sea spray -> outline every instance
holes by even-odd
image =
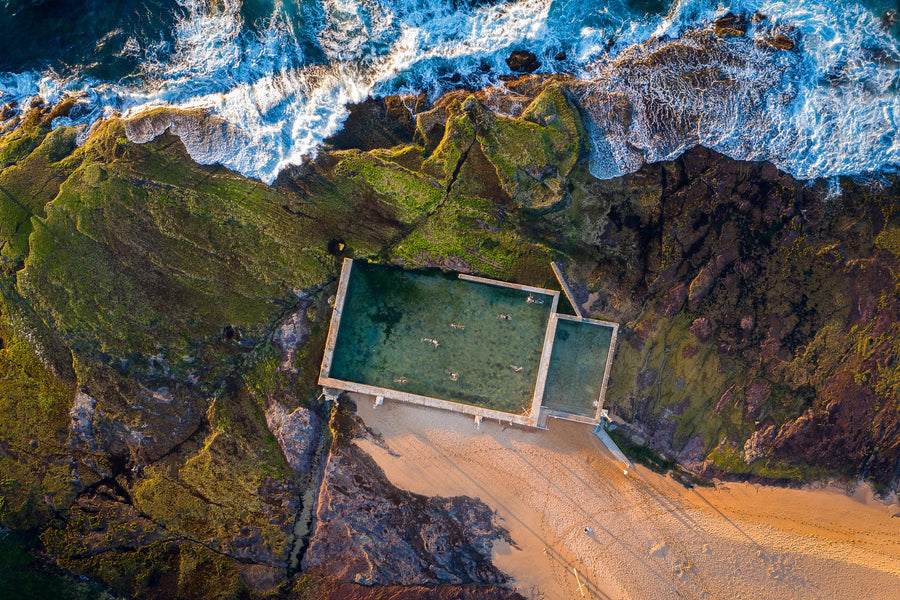
[[[203,163],[217,163],[271,183],[283,168],[314,154],[325,138],[339,130],[347,112],[346,105],[372,95],[425,92],[432,97],[458,86],[502,85],[498,77],[511,73],[504,60],[514,48],[535,52],[544,73],[566,73],[583,82],[575,86],[586,105],[593,142],[591,168],[596,176],[610,177],[639,168],[642,163],[672,158],[698,143],[739,159],[768,160],[801,179],[893,170],[900,160],[897,121],[900,116],[900,47],[886,14],[849,1],[837,7],[814,1],[736,0],[724,5],[704,0],[681,0],[669,6],[653,2],[612,2],[599,5],[581,0],[523,0],[493,3],[458,0],[327,0],[321,3],[261,1],[250,6],[235,0],[179,0],[171,33],[139,36],[119,49],[144,57],[138,74],[117,80],[35,71],[0,74],[0,101],[25,103],[37,94],[52,102],[68,93],[80,96],[79,108],[56,125],[84,124],[115,113],[131,117],[164,105],[211,117],[170,124],[194,158]],[[744,16],[744,36],[713,36],[712,22],[730,12]],[[790,49],[767,48],[760,40],[779,30],[792,40]],[[628,125],[596,110],[607,104],[627,116]],[[148,140],[162,123],[134,138]]]

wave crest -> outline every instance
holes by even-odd
[[[900,161],[900,140],[896,134],[900,108],[900,46],[876,15],[861,5],[843,3],[838,9],[817,0],[734,0],[726,7],[707,0],[678,0],[663,14],[645,12],[628,3],[593,4],[582,0],[517,0],[494,2],[451,0],[334,0],[297,4],[274,0],[253,23],[245,23],[248,8],[238,0],[178,0],[184,17],[177,23],[172,40],[144,50],[142,78],[128,83],[54,78],[52,73],[0,74],[0,101],[26,103],[30,96],[41,95],[53,103],[69,92],[80,95],[80,110],[56,124],[86,123],[119,112],[130,118],[161,106],[205,111],[227,126],[219,146],[209,144],[184,125],[169,127],[181,134],[190,153],[200,162],[215,162],[271,183],[282,169],[314,154],[323,141],[339,129],[350,104],[375,94],[427,92],[431,97],[457,86],[502,85],[498,77],[511,73],[504,60],[512,49],[526,48],[537,55],[543,73],[566,73],[584,82],[573,85],[585,107],[592,139],[591,169],[596,176],[609,177],[635,170],[646,162],[670,159],[694,145],[701,144],[738,159],[771,161],[799,179],[892,170]],[[742,18],[717,24],[729,11]]]

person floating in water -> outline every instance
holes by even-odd
[[[512,369],[517,373],[522,371],[523,369],[523,367],[521,366],[509,365],[511,369]]]
[[[436,347],[438,347],[439,346],[439,342],[435,339],[431,338],[422,338],[421,342],[427,342],[432,344]]]
[[[394,379],[394,382],[399,384],[403,384],[407,383],[408,379],[404,377],[400,377],[402,378]]]
[[[458,379],[458,373],[450,371],[448,371],[448,374],[451,380],[453,381],[457,381]]]
[[[542,300],[535,298],[533,294],[529,294],[526,300],[527,303],[544,304],[543,300]]]
[[[507,314],[503,313],[499,313],[501,314],[498,314],[498,319],[505,320],[510,320],[511,318],[511,316]]]
[[[457,330],[464,330],[465,328],[465,326],[460,324],[454,323],[449,323],[450,327]]]

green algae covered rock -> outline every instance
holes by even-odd
[[[98,123],[79,147],[74,129],[48,126],[61,107],[30,112],[18,127],[0,138],[0,239],[3,243],[0,362],[7,382],[0,386],[0,520],[7,526],[40,532],[41,551],[67,569],[95,578],[117,593],[138,597],[205,598],[275,593],[298,567],[318,486],[323,434],[316,424],[317,373],[327,330],[327,300],[343,256],[377,256],[410,264],[442,264],[529,281],[549,277],[547,247],[528,241],[520,230],[521,206],[508,196],[477,138],[475,113],[458,102],[438,109],[441,135],[428,150],[413,139],[412,121],[396,128],[387,123],[369,143],[328,150],[316,161],[287,171],[270,187],[222,169],[194,164],[177,138],[165,132],[140,145],[128,140],[128,126],[115,119]],[[534,150],[536,161],[565,160],[544,150],[554,145],[550,133]],[[377,147],[382,140],[403,142],[392,147]]]
[[[71,461],[66,459],[70,407],[74,393],[73,387],[55,376],[44,367],[31,344],[17,333],[6,320],[0,327],[2,346],[0,350],[0,370],[3,374],[0,384],[0,438],[4,443],[0,458],[0,520],[7,526],[19,529],[29,529],[45,522],[52,517],[54,511],[64,509],[85,484],[72,478]]]
[[[394,162],[383,161],[370,154],[358,154],[349,150],[347,155],[343,156],[333,175],[348,182],[358,182],[382,197],[392,199],[391,204],[395,218],[404,223],[410,223],[418,216],[435,208],[443,195],[441,186],[435,181],[410,171]]]
[[[511,118],[482,111],[477,112],[478,139],[486,157],[494,166],[504,191],[524,208],[534,213],[548,212],[565,204],[567,196],[566,183],[569,174],[585,150],[586,135],[577,110],[559,87],[550,86],[543,90],[525,109],[520,118]]]
[[[308,247],[310,239],[291,228],[292,217],[282,210],[274,193],[260,185],[223,172],[209,172],[198,182],[196,173],[177,165],[190,159],[166,137],[141,148],[129,146],[122,157],[109,161],[121,146],[122,134],[115,124],[105,124],[80,151],[84,163],[68,176],[30,236],[25,268],[18,273],[18,288],[63,334],[94,349],[121,356],[131,352],[146,354],[158,345],[179,346],[186,340],[211,339],[226,324],[251,334],[281,309],[279,305],[294,287],[307,287],[328,278],[323,264],[324,242]]]
[[[877,190],[846,182],[840,199],[825,200],[820,186],[801,184],[768,165],[737,163],[702,149],[614,180],[594,180],[585,166],[587,136],[565,79],[532,75],[496,90],[454,92],[429,103],[424,97],[372,99],[352,109],[348,129],[330,141],[315,160],[285,170],[272,187],[190,159],[178,137],[165,132],[139,145],[128,140],[129,125],[113,119],[97,124],[79,147],[74,129],[49,127],[67,106],[36,108],[0,140],[0,523],[40,534],[40,551],[64,567],[97,579],[120,595],[166,598],[256,597],[284,592],[300,595],[329,585],[297,574],[319,486],[329,440],[319,424],[317,376],[328,328],[329,299],[343,257],[362,257],[414,267],[442,267],[536,285],[552,285],[551,259],[564,261],[578,301],[589,313],[623,323],[605,406],[629,422],[629,435],[697,472],[800,481],[824,477],[869,477],[885,490],[895,484],[900,449],[899,210],[894,187]],[[306,564],[341,564],[341,549],[326,543]],[[622,99],[610,98],[610,109],[624,122],[630,118]],[[364,468],[353,485],[370,485]],[[169,117],[163,110],[150,116],[163,124]]]
[[[444,126],[444,133],[436,147],[422,164],[422,171],[433,175],[448,187],[452,184],[457,177],[460,169],[475,141],[476,131],[472,113],[475,99],[466,99],[464,103],[457,98],[450,102],[446,109],[446,122]]]
[[[165,136],[141,147],[126,141],[120,122],[100,123],[83,147],[74,146],[74,130],[50,128],[44,119],[29,119],[0,143],[14,163],[2,169],[5,255],[0,314],[0,362],[6,383],[0,387],[0,520],[7,526],[41,531],[43,548],[63,566],[96,578],[122,594],[164,597],[219,597],[228,590],[272,589],[285,579],[294,543],[292,528],[302,481],[287,465],[260,407],[234,381],[234,369],[254,362],[249,354],[294,303],[301,288],[319,286],[335,272],[324,231],[294,223],[303,219],[286,210],[287,195],[220,169],[199,167],[189,159],[179,141]],[[218,584],[201,583],[214,575]]]

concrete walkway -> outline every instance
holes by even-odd
[[[633,464],[615,443],[606,431],[602,425],[597,425],[593,430],[594,434],[598,437],[615,458],[630,468],[632,468]]]
[[[580,305],[576,300],[573,292],[565,279],[562,271],[558,264],[554,261],[551,261],[551,267],[563,291],[577,315],[579,318],[584,318],[585,316]]]

